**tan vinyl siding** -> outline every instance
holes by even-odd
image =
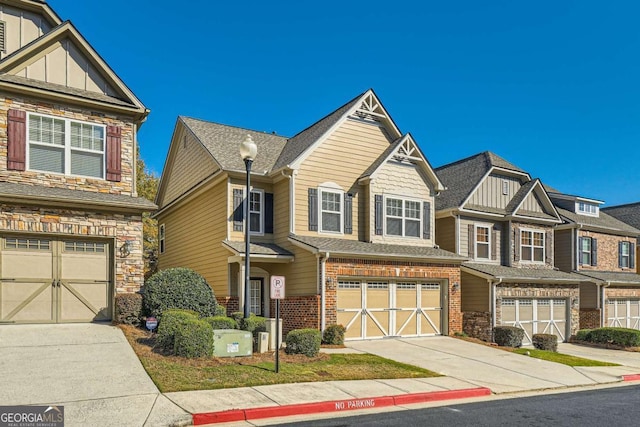
[[[574,264],[572,254],[575,249],[572,246],[572,238],[573,230],[555,230],[554,235],[554,254],[555,266],[561,270],[569,272],[574,269]]]
[[[408,244],[424,246],[433,246],[435,240],[433,187],[419,166],[406,162],[399,162],[392,160],[379,167],[374,180],[370,183],[371,199],[369,203],[375,203],[373,195],[379,194],[385,197],[408,199],[421,202],[420,208],[422,217],[422,202],[426,201],[431,204],[429,222],[430,220],[431,239],[422,239],[423,231],[421,226],[419,238],[411,237],[402,237],[386,235],[386,225],[384,235],[372,234],[368,240],[375,243]],[[368,220],[370,224],[375,222],[375,209],[373,205],[369,205],[368,209],[370,213]]]
[[[51,27],[44,17],[36,13],[18,9],[4,4],[0,6],[0,20],[6,22],[6,27],[5,31],[6,35],[6,51],[0,55],[4,58],[33,41],[37,38],[49,31]]]
[[[184,127],[180,126],[180,130],[176,136],[168,164],[168,170],[164,172],[164,176],[168,181],[165,185],[165,189],[162,201],[163,206],[168,204],[176,199],[218,170],[218,166],[204,147],[190,135],[184,131]]]
[[[520,179],[507,176],[492,174],[485,179],[472,195],[469,200],[469,205],[474,205],[483,206],[491,208],[505,209],[513,197],[521,187]],[[507,195],[503,194],[503,181],[507,181],[508,187]]]
[[[598,308],[598,300],[597,285],[590,283],[584,283],[580,285],[580,308]]]
[[[226,237],[225,207],[226,203],[221,202],[226,198],[226,180],[195,197],[187,203],[182,204],[158,216],[158,224],[165,224],[165,253],[159,255],[159,268],[164,269],[174,267],[189,267],[201,274],[213,288],[216,296],[226,296],[228,292],[227,258],[232,255],[230,251],[224,248],[221,243]]]
[[[347,120],[331,135],[303,162],[296,178],[296,222],[296,234],[305,235],[317,235],[321,233],[308,231],[308,188],[316,188],[323,183],[332,182],[341,187],[342,191],[353,193],[353,234],[345,234],[343,238],[357,240],[360,232],[360,225],[357,220],[363,198],[363,188],[357,181],[363,173],[380,155],[390,144],[381,127],[375,125],[353,120]]]
[[[283,179],[273,185],[274,199],[274,240],[276,243],[286,241],[290,231],[289,220],[290,211],[289,206],[290,201],[289,198],[289,179]]]
[[[236,179],[230,179],[229,182],[227,198],[227,214],[226,216],[230,240],[235,241],[244,241],[244,231],[233,231],[233,214],[234,210],[233,189],[240,189],[245,191],[246,187],[246,183],[244,180]],[[257,182],[252,181],[251,184],[252,190],[260,190],[266,193],[273,193],[273,185],[269,183]],[[273,242],[273,234],[252,234],[251,239],[255,241],[262,241]],[[274,214],[275,212],[275,205],[277,197],[274,194]],[[263,223],[264,221],[264,196],[263,198]],[[263,224],[263,231],[264,229],[264,222]]]
[[[318,259],[315,255],[305,250],[288,243],[283,243],[281,246],[294,254],[295,262],[291,263],[277,263],[260,265],[272,275],[281,275],[286,277],[286,297],[295,296],[305,296],[318,294]]]
[[[464,272],[461,272],[461,296],[462,294],[461,308],[463,312],[468,311],[476,311],[483,312],[490,311],[490,303],[489,305],[490,291],[488,281]]]
[[[436,243],[440,248],[451,252],[456,253],[456,243],[455,218],[453,217],[445,217],[437,220],[435,225],[436,227]]]

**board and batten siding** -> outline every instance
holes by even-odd
[[[563,271],[570,272],[574,269],[575,262],[574,264],[572,253],[573,254],[576,248],[572,248],[573,244],[572,234],[574,230],[568,229],[566,230],[554,230],[554,255],[555,267],[556,267]]]
[[[481,262],[494,263],[502,263],[504,255],[502,251],[503,247],[504,231],[505,227],[503,222],[482,220],[462,217],[460,219],[459,242],[460,246],[458,254],[462,256],[467,256],[473,260],[475,256],[475,224],[490,227],[490,244],[491,256],[489,260],[482,259]],[[470,226],[474,226],[472,235],[469,234],[471,230]],[[470,242],[473,245],[469,247]],[[495,256],[492,254],[495,250]]]
[[[490,305],[489,301],[490,297],[490,287],[487,280],[478,277],[462,271],[461,276],[461,308],[462,312],[469,311],[485,312],[490,311]]]
[[[325,182],[332,182],[341,187],[342,191],[353,194],[352,208],[353,216],[353,233],[341,236],[341,238],[357,240],[360,232],[361,225],[357,220],[360,216],[360,211],[363,198],[363,188],[357,181],[367,169],[382,153],[389,146],[390,142],[379,125],[356,120],[348,119],[338,128],[303,161],[296,177],[295,213],[296,211],[295,233],[301,235],[335,235],[335,233],[322,233],[308,230],[308,188],[316,188]]]
[[[492,174],[487,177],[470,197],[468,203],[470,205],[482,206],[490,208],[505,209],[514,196],[521,189],[521,182],[518,178],[502,175],[496,175]],[[508,184],[508,189],[507,194],[503,194],[503,183],[505,180]]]
[[[164,176],[168,181],[165,185],[165,189],[162,202],[162,205],[167,205],[201,182],[219,169],[215,162],[205,148],[190,135],[185,130],[182,125],[180,130],[177,134],[173,145],[169,170],[165,172]]]
[[[546,213],[543,208],[540,201],[537,196],[534,192],[528,194],[524,201],[522,203],[517,213],[527,212],[542,213]]]
[[[193,269],[203,276],[212,287],[216,296],[228,296],[228,257],[233,254],[223,247],[221,243],[226,237],[226,221],[222,220],[226,215],[226,204],[224,200],[227,195],[227,183],[224,181],[194,197],[186,203],[182,203],[166,212],[158,215],[158,225],[165,224],[165,254],[159,254],[159,268],[186,267]]]
[[[420,237],[406,237],[386,235],[386,226],[383,226],[384,231],[382,235],[371,234],[367,240],[376,243],[401,244],[413,244],[421,246],[433,246],[435,241],[434,224],[434,201],[433,196],[434,192],[433,185],[418,166],[408,162],[400,162],[391,160],[379,167],[375,178],[369,186],[372,195],[383,195],[383,202],[387,197],[396,198],[404,198],[421,202],[421,215],[423,215],[422,202],[430,202],[429,229],[431,234],[429,239],[423,239],[422,226],[420,230]],[[371,225],[375,222],[375,200],[372,196],[368,208],[370,215],[368,220]]]
[[[598,308],[598,297],[597,286],[592,283],[581,283],[580,286],[580,308],[588,308],[593,309]]]
[[[436,243],[440,248],[451,252],[456,253],[456,219],[453,217],[447,217],[445,218],[437,219],[435,223]]]
[[[0,20],[6,22],[5,31],[5,44],[6,48],[5,52],[0,53],[0,58],[5,58],[46,33],[50,32],[51,26],[47,20],[41,15],[37,13],[19,9],[8,5],[0,5]]]

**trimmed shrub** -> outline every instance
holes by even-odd
[[[193,358],[211,356],[213,355],[213,331],[209,323],[201,319],[193,318],[180,325],[176,331],[175,338],[175,354],[182,357]]]
[[[546,350],[550,351],[557,352],[557,347],[558,345],[557,340],[557,336],[552,334],[534,334],[532,337],[532,343],[535,349]]]
[[[227,316],[226,312],[226,308],[224,306],[217,304],[215,307],[215,308],[213,316],[216,317],[221,316],[225,317]]]
[[[159,323],[156,339],[156,344],[166,350],[174,351],[175,336],[178,330],[186,323],[191,320],[198,320],[198,313],[188,310],[170,309],[165,311],[163,316]]]
[[[592,330],[593,329],[582,329],[577,332],[575,336],[575,339],[579,341],[587,341],[589,340],[589,336]]]
[[[249,318],[246,319],[242,318],[239,322],[240,329],[247,331],[254,333],[253,334],[255,338],[259,332],[266,332],[266,318],[259,316],[254,315],[256,314],[251,313]]]
[[[125,293],[123,294],[117,294],[115,298],[115,305],[116,311],[115,317],[116,323],[132,325],[138,327],[141,323],[142,301],[142,295],[138,293]]]
[[[622,328],[606,327],[592,330],[587,337],[587,341],[595,343],[607,344],[611,344],[624,347],[636,347],[640,346],[640,330]]]
[[[213,330],[220,329],[237,329],[237,322],[233,319],[229,317],[223,316],[216,316],[212,317],[208,317],[202,320],[207,321],[211,326]]]
[[[524,334],[524,330],[520,328],[511,326],[498,326],[493,329],[494,338],[494,342],[501,346],[512,347],[516,348],[521,347]]]
[[[238,312],[233,312],[229,317],[233,318],[239,326],[240,324],[241,326],[241,322],[244,317],[244,316],[243,312],[237,311]]]
[[[293,330],[288,333],[285,340],[286,344],[285,352],[288,354],[303,354],[309,357],[314,357],[318,355],[320,349],[321,339],[320,331],[315,329],[296,329],[298,330]]]
[[[344,337],[346,329],[343,325],[331,325],[326,327],[323,333],[322,338],[322,344],[333,345],[344,345]]]
[[[173,268],[159,271],[146,281],[143,292],[143,307],[145,315],[161,318],[164,311],[172,308],[193,310],[199,313],[201,317],[208,317],[214,315],[217,304],[215,297],[211,288],[202,276],[193,270],[186,268]]]

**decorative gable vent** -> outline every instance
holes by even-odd
[[[0,52],[5,52],[6,50],[6,30],[5,32],[6,26],[6,22],[4,21],[0,21]]]
[[[393,156],[394,160],[401,162],[404,161],[413,162],[422,160],[418,153],[417,148],[411,140],[407,138],[402,143],[396,150],[395,154]]]
[[[386,118],[386,115],[382,112],[382,108],[373,95],[369,94],[363,101],[359,108],[355,111],[354,116],[362,120],[373,122],[378,122],[380,118]]]

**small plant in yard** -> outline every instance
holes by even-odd
[[[190,320],[198,320],[198,313],[192,311],[175,309],[166,310],[159,324],[156,341],[157,345],[162,348],[169,351],[174,351],[175,337],[176,334],[179,329]]]
[[[213,356],[213,331],[210,324],[203,320],[192,318],[180,325],[176,331],[174,349],[177,356],[190,358],[207,357]]]
[[[346,329],[343,325],[331,325],[326,327],[323,333],[322,338],[322,344],[331,345],[344,345],[344,337]]]
[[[118,323],[139,326],[141,323],[142,301],[142,295],[138,293],[126,293],[124,294],[117,294],[115,298],[116,314],[116,322]]]
[[[303,354],[309,357],[314,357],[318,355],[320,349],[321,339],[320,331],[313,329],[296,329],[298,330],[293,330],[288,333],[285,340],[286,344],[285,352],[288,354]]]
[[[582,329],[578,331],[575,336],[575,339],[579,341],[588,341],[589,334],[591,333],[592,329]]]
[[[224,316],[215,316],[213,317],[209,317],[202,319],[209,323],[214,330],[221,329],[237,329],[238,327],[236,321],[232,318]]]
[[[636,347],[640,346],[640,330],[611,327],[605,327],[592,330],[588,333],[585,339],[586,341],[599,344],[611,344],[622,347]]]
[[[541,350],[546,350],[556,352],[558,344],[557,341],[557,336],[550,334],[534,334],[532,337],[532,343],[535,348]]]
[[[520,328],[511,326],[498,326],[493,329],[494,337],[494,342],[501,346],[512,347],[516,348],[521,347],[524,335],[524,330]]]

